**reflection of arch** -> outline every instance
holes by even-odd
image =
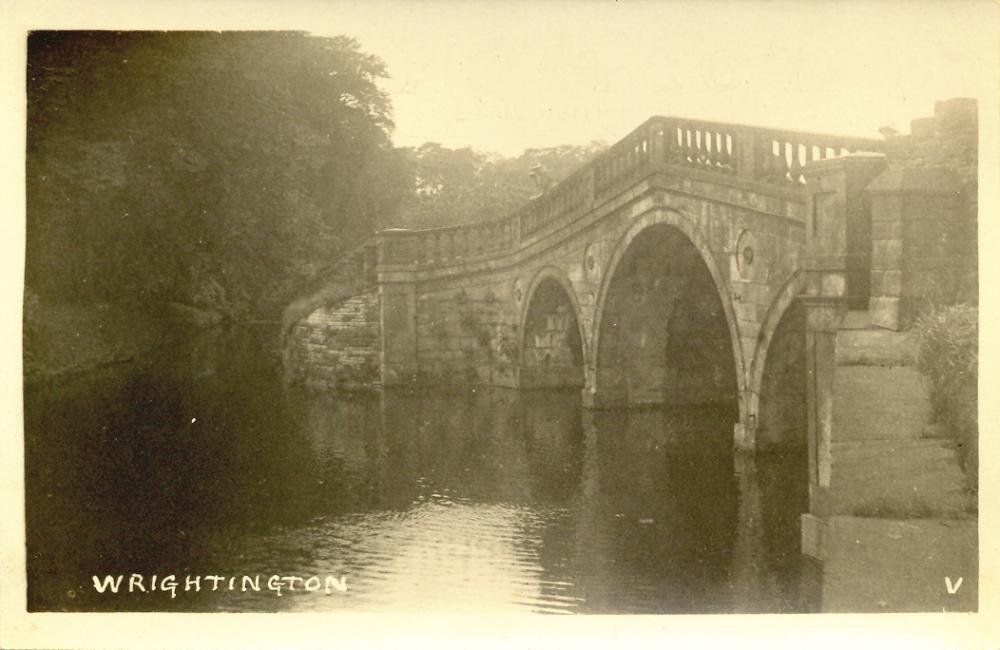
[[[807,276],[800,271],[796,271],[787,279],[769,307],[759,333],[752,360],[748,379],[747,394],[747,413],[757,418],[759,412],[763,379],[765,370],[767,366],[767,358],[774,336],[786,313],[802,290]]]
[[[582,361],[581,374],[585,371],[587,356],[587,338],[581,315],[581,308],[575,291],[563,270],[555,266],[545,266],[536,272],[529,285],[525,295],[518,323],[518,368],[525,364],[524,354],[529,320],[538,289],[546,283],[551,282],[561,287],[567,299],[572,311],[572,316],[576,324],[580,345],[580,353]]]
[[[654,208],[639,216],[619,239],[605,268],[598,296],[587,359],[588,373],[594,383],[589,388],[597,392],[601,387],[596,385],[598,357],[600,347],[601,323],[606,307],[609,291],[619,265],[632,243],[641,233],[654,226],[669,226],[683,234],[698,252],[710,275],[718,293],[729,334],[735,369],[740,421],[744,421],[747,413],[744,395],[746,386],[742,350],[736,318],[728,287],[728,281],[719,268],[707,241],[702,237],[693,221],[676,211],[663,208]]]

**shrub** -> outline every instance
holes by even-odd
[[[914,325],[918,343],[917,363],[919,370],[931,381],[931,401],[935,419],[956,439],[964,468],[975,484],[978,479],[978,420],[977,397],[978,363],[978,308],[968,304],[927,309]]]

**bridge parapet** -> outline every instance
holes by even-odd
[[[723,175],[731,175],[747,180],[786,186],[800,186],[806,183],[802,168],[811,162],[858,152],[883,152],[885,142],[877,140],[711,122],[670,118],[653,118],[662,122],[661,132],[656,135],[662,138],[666,163],[704,169]]]
[[[752,184],[764,192],[804,190],[806,180],[803,171],[808,163],[858,152],[882,152],[885,144],[880,140],[818,134],[670,117],[654,117],[550,190],[511,215],[496,221],[416,231],[388,231],[381,233],[382,247],[380,263],[392,267],[436,266],[512,253],[550,228],[577,219],[643,177],[654,172],[664,172],[682,175],[693,169],[706,173],[718,184]]]

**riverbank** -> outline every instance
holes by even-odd
[[[24,379],[26,384],[48,381],[138,359],[155,351],[178,345],[190,339],[198,332],[221,323],[223,319],[219,314],[184,305],[168,303],[139,306],[128,306],[105,303],[87,304],[47,303],[31,295],[25,302],[23,345]]]

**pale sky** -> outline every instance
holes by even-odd
[[[414,145],[429,141],[514,154],[526,147],[618,140],[653,114],[659,114],[879,137],[876,129],[887,124],[908,133],[910,118],[931,115],[935,99],[981,95],[984,87],[983,70],[995,65],[997,54],[995,16],[988,2],[761,2],[559,2],[339,4],[312,23],[311,32],[354,35],[366,50],[385,59],[393,78],[384,84],[395,104],[397,145]]]
[[[997,94],[997,10],[993,0],[754,1],[642,2],[530,0],[510,1],[387,1],[152,0],[89,4],[85,15],[71,2],[50,0],[28,4],[6,3],[30,18],[22,23],[35,28],[302,29],[321,35],[346,34],[358,38],[364,50],[384,58],[393,77],[383,84],[394,101],[397,145],[418,145],[428,140],[514,155],[529,147],[617,140],[654,114],[878,137],[877,129],[887,124],[908,133],[910,118],[931,115],[936,99]]]

